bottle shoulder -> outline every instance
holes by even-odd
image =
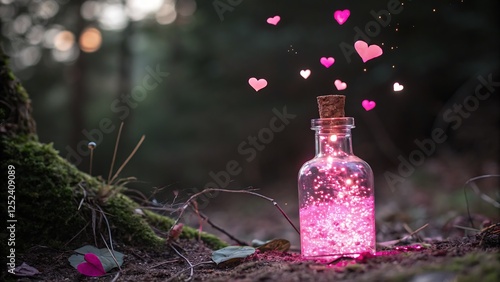
[[[304,163],[301,168],[299,173],[302,173],[306,171],[310,170],[314,168],[326,168],[334,166],[339,166],[346,167],[352,170],[356,170],[359,169],[372,172],[372,170],[368,163],[362,159],[354,155],[349,155],[344,157],[322,156],[317,156],[310,160]]]

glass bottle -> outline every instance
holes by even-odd
[[[316,143],[316,156],[311,160],[305,163],[300,170],[298,179],[301,249],[302,256],[307,259],[322,259],[331,260],[344,256],[350,256],[354,257],[365,252],[375,253],[375,215],[373,173],[369,165],[364,161],[353,154],[351,140],[351,130],[354,126],[354,117],[339,117],[337,118],[321,118],[312,120],[312,129],[316,131],[315,137]]]

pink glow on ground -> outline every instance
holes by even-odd
[[[329,202],[322,202],[305,207],[300,209],[301,235],[301,250],[303,258],[314,259],[324,259],[333,260],[343,255],[351,255],[351,257],[356,257],[363,253],[375,253],[374,201],[373,196],[369,197],[343,197],[338,194],[336,198],[332,197]]]

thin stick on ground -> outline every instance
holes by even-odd
[[[212,222],[207,216],[198,210],[197,213],[198,217],[199,216],[207,223],[213,228],[219,231],[227,236],[232,240],[238,244],[244,246],[248,246],[249,244],[238,239],[234,236],[229,233],[221,227]]]
[[[408,233],[412,234],[414,231],[405,223],[404,222],[403,226]],[[416,236],[416,239],[421,242],[423,240],[418,236]]]
[[[429,224],[430,223],[426,223],[426,224],[416,230],[412,232],[406,236],[398,240],[398,243],[405,240],[406,239],[410,237],[411,237],[427,227]]]
[[[473,183],[475,187],[471,186],[475,193],[479,195],[482,199],[491,204],[496,208],[500,208],[500,203],[496,201],[487,195],[481,192],[477,186],[478,185],[475,185],[474,181],[486,178],[496,177],[500,177],[500,175],[484,175],[480,176],[474,177],[466,181],[463,187],[464,195],[466,203],[466,207],[469,220],[472,228],[475,228],[474,225],[472,217],[470,213],[469,203],[468,200],[466,190],[468,184]]]
[[[169,260],[161,262],[149,267],[149,269],[152,269],[160,266],[163,265],[170,263],[178,262],[180,260],[178,259],[172,259],[174,260]]]
[[[193,268],[199,266],[199,265],[208,264],[214,264],[214,262],[212,261],[205,261],[193,265],[180,271],[176,273],[166,281],[172,281],[180,275],[186,271],[190,269],[193,270]]]
[[[170,229],[169,234],[177,224],[181,218],[185,210],[189,207],[190,203],[194,200],[199,196],[205,193],[212,192],[218,192],[237,193],[241,193],[253,195],[267,200],[273,203],[273,204],[287,220],[299,235],[300,233],[298,228],[294,225],[290,219],[274,199],[271,198],[252,191],[253,190],[231,190],[215,188],[207,188],[193,195],[185,202],[183,206],[179,208],[179,215]]]
[[[115,263],[121,272],[121,270],[122,270],[120,265],[117,260],[114,253],[114,249],[113,252],[109,247],[103,235],[102,234],[101,232],[100,234],[102,239],[105,245],[108,250],[108,251],[111,255]]]
[[[387,241],[383,242],[377,243],[378,246],[385,247],[391,247],[395,245],[400,243],[410,237],[416,234],[425,228],[430,224],[428,223],[414,231],[400,239],[396,240]]]
[[[177,254],[178,255],[183,259],[189,264],[190,274],[188,278],[184,281],[188,281],[192,280],[194,273],[194,268],[193,264],[189,261],[189,259],[184,256],[175,248],[173,244],[170,244],[170,246]],[[173,277],[166,281],[171,281],[171,279],[175,278],[175,274]]]

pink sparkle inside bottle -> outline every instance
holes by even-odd
[[[315,130],[316,154],[314,158],[304,164],[300,170],[298,179],[301,247],[302,256],[307,259],[331,260],[344,256],[350,256],[354,257],[365,252],[375,253],[375,214],[373,172],[367,163],[354,155],[352,151],[351,130],[354,126],[354,117],[337,117],[335,118],[321,118],[312,120],[312,129]]]

